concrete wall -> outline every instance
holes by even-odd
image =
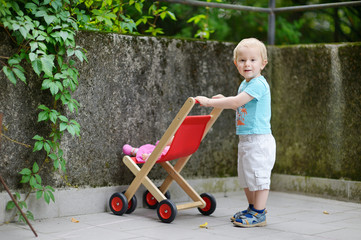
[[[84,32],[79,34],[77,44],[86,49],[89,62],[79,65],[80,85],[74,96],[81,104],[79,114],[73,116],[81,125],[81,139],[73,139],[66,133],[61,143],[67,160],[67,173],[68,183],[72,185],[96,187],[129,184],[133,177],[131,173],[122,163],[122,146],[127,143],[136,146],[148,143],[155,143],[162,135],[182,105],[189,96],[195,96],[200,94],[209,95],[220,93],[227,95],[234,94],[240,79],[232,61],[233,43],[190,41],[160,38],[123,36],[125,35]],[[51,105],[48,92],[39,90],[40,81],[30,74],[27,86],[20,82],[15,87],[1,74],[0,111],[4,113],[5,134],[12,138],[31,145],[35,142],[31,139],[39,130],[45,135],[48,127],[37,122],[36,106],[40,104]],[[185,176],[196,178],[212,176],[236,176],[235,165],[236,145],[237,139],[232,130],[234,125],[234,116],[232,111],[225,111],[212,129],[183,172]],[[29,167],[35,159],[40,165],[45,157],[40,154],[33,155],[32,150],[3,139],[1,153],[1,172],[11,188],[18,187],[19,177],[18,172],[25,167]],[[59,187],[67,185],[56,172],[44,181]],[[150,173],[153,178],[163,178],[164,172],[157,167]],[[11,41],[7,39],[1,46],[12,53],[16,48],[9,49]],[[207,113],[211,110],[197,106],[193,113]]]
[[[361,179],[361,88],[361,46],[359,42],[355,44],[321,45],[306,45],[286,47],[275,47],[270,49],[272,72],[271,78],[272,88],[272,128],[277,141],[277,160],[274,172],[288,174],[360,181]]]

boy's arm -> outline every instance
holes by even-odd
[[[221,98],[212,98],[212,99],[202,96],[197,96],[195,99],[202,105],[206,107],[212,107],[224,109],[234,109],[234,110],[243,105],[247,103],[253,99],[253,97],[249,95],[249,94],[245,92],[242,92],[236,96],[233,96]]]

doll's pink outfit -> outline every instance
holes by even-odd
[[[144,162],[148,159],[143,159],[143,154],[147,154],[149,155],[152,153],[159,141],[158,142],[157,140],[156,145],[148,144],[143,145],[138,148],[135,148],[128,144],[125,144],[123,147],[123,153],[127,155],[134,156],[135,156],[138,161],[140,162]],[[163,150],[159,158],[159,159],[166,155],[170,147],[171,146],[166,146]]]

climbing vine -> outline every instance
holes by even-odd
[[[169,12],[166,7],[160,6],[158,2],[139,0],[116,1],[108,0],[19,0],[15,1],[9,0],[0,0],[0,25],[18,46],[16,53],[11,56],[0,56],[1,69],[9,80],[14,86],[20,81],[25,84],[29,81],[24,66],[27,64],[42,82],[41,90],[48,92],[52,97],[51,105],[41,104],[33,111],[38,111],[38,122],[45,122],[50,124],[49,135],[45,136],[34,135],[33,152],[43,151],[47,154],[43,161],[36,161],[30,166],[22,169],[19,173],[21,177],[20,183],[28,185],[28,191],[23,198],[19,192],[15,192],[14,196],[20,207],[26,210],[26,216],[30,219],[34,219],[33,213],[29,211],[26,202],[31,192],[35,192],[37,200],[43,198],[46,203],[55,202],[54,189],[51,185],[44,185],[41,176],[42,170],[46,164],[50,163],[55,171],[66,173],[66,161],[63,156],[60,141],[64,134],[69,134],[75,137],[80,137],[80,124],[75,120],[70,118],[64,114],[64,109],[71,113],[78,112],[79,104],[73,95],[79,85],[78,79],[79,73],[75,65],[76,61],[87,61],[86,50],[76,44],[75,39],[76,34],[80,29],[102,31],[139,34],[138,27],[142,28],[145,33],[155,36],[163,33],[162,29],[157,26],[158,21],[167,18],[176,19],[173,13]],[[5,209],[12,210],[15,206],[15,202],[9,201]],[[23,216],[18,214],[20,221],[24,221]],[[143,13],[144,8],[149,10]]]
[[[80,136],[80,126],[74,119],[70,119],[59,110],[61,106],[66,108],[71,112],[78,111],[79,104],[72,94],[78,88],[78,71],[75,66],[75,61],[86,61],[85,50],[75,44],[76,31],[78,31],[78,23],[63,6],[71,2],[58,0],[50,1],[11,1],[1,0],[0,15],[1,25],[18,45],[18,51],[8,58],[2,69],[10,82],[16,85],[19,80],[27,84],[27,76],[23,65],[27,63],[42,81],[41,90],[50,92],[53,100],[50,107],[42,103],[38,108],[38,122],[49,122],[51,127],[49,136],[33,136],[34,143],[33,152],[44,150],[47,158],[40,165],[35,161],[31,167],[22,169],[19,173],[21,177],[20,183],[28,184],[30,190],[22,201],[19,191],[14,194],[21,208],[27,209],[26,200],[31,192],[35,192],[37,199],[43,198],[47,204],[54,200],[54,187],[42,183],[41,170],[47,162],[52,162],[54,170],[60,170],[66,173],[66,164],[60,144],[61,137],[67,132],[74,136]],[[13,209],[15,205],[11,200],[5,208]],[[28,210],[26,216],[33,220],[33,214]],[[23,216],[19,214],[19,219],[24,221]]]

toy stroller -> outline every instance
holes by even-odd
[[[199,195],[186,181],[180,174],[181,171],[190,158],[197,150],[202,140],[219,116],[222,110],[214,108],[209,115],[188,116],[196,102],[195,98],[190,97],[186,101],[174,119],[145,163],[139,161],[134,157],[124,156],[123,161],[127,167],[131,170],[135,177],[127,190],[121,194],[117,192],[112,195],[109,201],[109,206],[112,212],[117,215],[130,214],[135,210],[137,203],[135,193],[142,183],[147,189],[143,196],[143,200],[150,209],[157,209],[157,215],[162,222],[169,223],[174,220],[179,210],[187,209],[197,207],[200,213],[204,215],[210,215],[216,210],[216,200],[211,194],[205,193]],[[176,205],[169,199],[170,195],[168,189],[174,179],[179,185],[194,202]],[[167,177],[159,188],[146,176],[157,162],[169,173]],[[173,137],[172,142],[168,151],[165,155],[159,158],[166,145]],[[178,159],[175,165],[170,164],[168,161]],[[137,164],[144,164],[140,169]]]

